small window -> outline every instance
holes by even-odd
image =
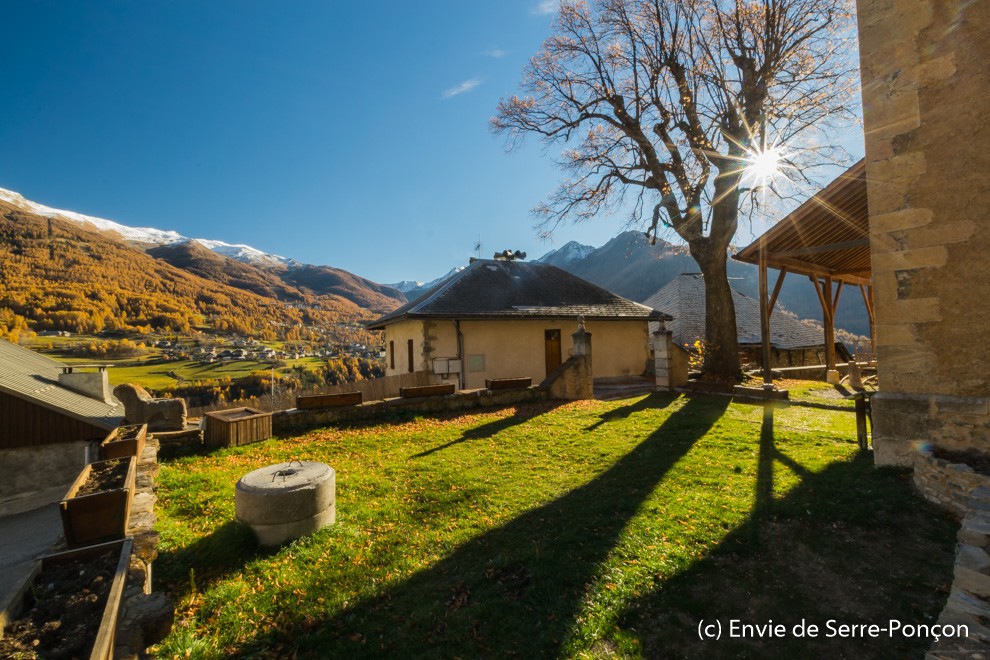
[[[414,341],[410,338],[407,342],[408,360],[408,370],[410,373],[414,372]]]
[[[389,341],[389,368],[394,371],[395,368],[395,352],[394,341]]]
[[[468,355],[467,364],[467,371],[472,372],[485,372],[485,354],[474,354],[472,355]]]

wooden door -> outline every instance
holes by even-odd
[[[546,374],[548,375],[558,368],[562,362],[561,357],[561,331],[558,329],[549,329],[545,331],[545,352]]]

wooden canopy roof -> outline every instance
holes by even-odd
[[[871,268],[865,160],[860,160],[821,191],[809,199],[752,243],[733,256],[736,260],[756,264],[761,262],[761,251],[768,267],[818,277],[830,277],[833,281],[864,285],[870,282]]]

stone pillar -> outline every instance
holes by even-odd
[[[858,12],[873,287],[880,390],[872,399],[876,464],[911,466],[916,444],[933,443],[946,448],[990,453],[990,370],[985,365],[990,341],[987,306],[990,291],[990,189],[984,180],[990,168],[990,115],[985,111],[990,85],[985,66],[990,53],[990,1],[918,0],[906,4],[884,0],[858,0]]]
[[[657,388],[666,391],[670,391],[675,387],[673,357],[674,347],[672,337],[672,331],[666,329],[665,322],[661,320],[657,331],[653,332],[654,360],[654,370]]]
[[[547,388],[552,398],[564,400],[571,400],[590,399],[594,398],[592,362],[592,353],[591,334],[586,331],[584,326],[583,317],[579,317],[577,331],[572,333],[573,347],[572,355],[553,373],[541,384],[541,388]]]
[[[583,316],[578,318],[578,327],[576,332],[572,333],[573,347],[573,356],[582,356],[587,355],[589,363],[591,359],[591,339],[592,335],[586,331],[584,323]]]

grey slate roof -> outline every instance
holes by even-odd
[[[628,319],[657,320],[662,316],[654,309],[626,299],[549,264],[517,261],[477,260],[466,268],[438,285],[419,298],[370,323],[368,329],[381,329],[392,322],[408,318],[495,319],[524,319],[575,318],[580,315],[590,320]]]
[[[695,340],[704,338],[706,317],[704,281],[700,273],[686,273],[679,276],[646,300],[644,304],[659,310],[673,317],[673,321],[666,324],[673,334],[673,340],[679,345],[692,345]],[[824,346],[823,328],[810,326],[788,312],[778,302],[770,318],[771,345],[777,349],[789,350]],[[733,300],[735,305],[738,341],[740,345],[757,345],[761,344],[759,302],[733,289]]]
[[[59,384],[58,377],[65,365],[31,350],[0,339],[0,391],[72,417],[109,430],[119,425],[123,421],[124,406],[116,399],[110,404],[71,390]]]

